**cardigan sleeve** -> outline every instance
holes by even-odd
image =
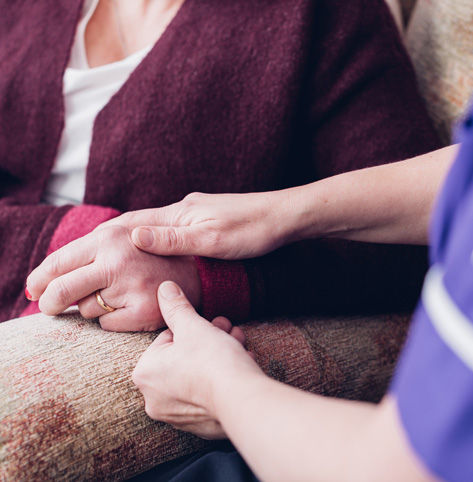
[[[24,294],[25,281],[27,276],[47,255],[73,240],[88,233],[101,223],[119,214],[117,210],[95,206],[88,206],[84,205],[75,207],[69,206],[59,207],[44,205],[24,205],[10,204],[10,198],[5,198],[0,201],[0,290],[2,294],[0,305],[0,321],[4,321],[18,316],[22,313],[29,314],[37,311],[33,303],[29,304]]]
[[[417,89],[414,71],[389,12],[381,0],[342,2],[344,1],[315,1],[318,21],[314,29],[312,70],[307,94],[309,110],[307,114],[311,154],[294,160],[301,172],[311,172],[311,179],[306,175],[303,182],[327,177],[343,172],[405,159],[439,148],[439,143]],[[203,284],[203,312],[210,317],[220,313],[238,319],[248,315],[297,314],[311,311],[336,312],[375,310],[410,309],[415,304],[427,266],[427,250],[422,247],[379,245],[336,240],[316,240],[292,245],[258,259],[235,263],[219,262],[218,266],[211,260],[203,260],[199,268]],[[239,280],[235,279],[235,272],[240,272]]]

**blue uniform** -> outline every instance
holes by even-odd
[[[397,400],[401,420],[413,450],[424,463],[436,476],[449,481],[473,482],[473,109],[460,129],[459,138],[462,144],[458,157],[448,177],[436,209],[431,231],[431,267],[425,281],[421,300],[418,306],[410,335],[400,361],[392,386],[392,392]]]

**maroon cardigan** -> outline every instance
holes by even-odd
[[[0,321],[19,315],[28,306],[23,294],[25,277],[52,248],[89,231],[99,222],[115,214],[98,206],[124,211],[162,206],[179,200],[190,192],[242,192],[271,190],[304,183],[349,170],[411,157],[439,146],[416,88],[413,70],[383,0],[187,0],[157,44],[96,119],[87,173],[85,204],[96,207],[54,207],[39,203],[56,155],[64,120],[62,82],[82,4],[82,0],[0,0]],[[386,309],[414,302],[426,267],[424,249],[321,240],[296,244],[261,258],[242,262],[198,260],[203,289],[203,312],[208,316],[224,314],[237,318],[253,315],[321,310]]]

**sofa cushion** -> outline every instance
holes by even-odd
[[[0,366],[0,480],[123,480],[161,463],[203,448],[210,443],[151,420],[146,416],[141,395],[131,382],[131,372],[141,354],[154,338],[154,334],[122,334],[102,331],[97,323],[84,320],[77,314],[68,314],[53,318],[39,314],[0,324]],[[371,317],[306,319],[251,323],[242,326],[247,334],[249,347],[267,373],[282,381],[312,392],[354,399],[379,400],[385,390],[407,328],[408,316],[373,316]]]
[[[427,103],[431,116],[445,143],[450,143],[453,125],[459,120],[466,111],[469,100],[473,93],[473,2],[469,0],[417,0],[407,31],[407,46],[417,72],[420,89]]]

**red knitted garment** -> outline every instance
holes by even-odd
[[[87,176],[85,203],[124,211],[167,205],[193,191],[216,192],[250,192],[287,187],[353,169],[408,158],[439,146],[417,91],[413,70],[383,0],[297,0],[209,1],[187,0],[157,44],[96,119]],[[19,2],[0,0],[0,253],[0,321],[20,314],[28,304],[23,294],[25,276],[45,257],[53,235],[68,225],[60,223],[70,208],[39,204],[55,158],[63,124],[62,81],[82,4],[82,0],[26,0]],[[254,314],[391,307],[414,302],[425,270],[425,251],[418,248],[361,245],[347,242],[317,241],[292,246],[264,257],[242,263],[198,261],[203,289],[203,312],[208,316],[220,314],[241,318]],[[75,228],[76,236],[89,229]]]

